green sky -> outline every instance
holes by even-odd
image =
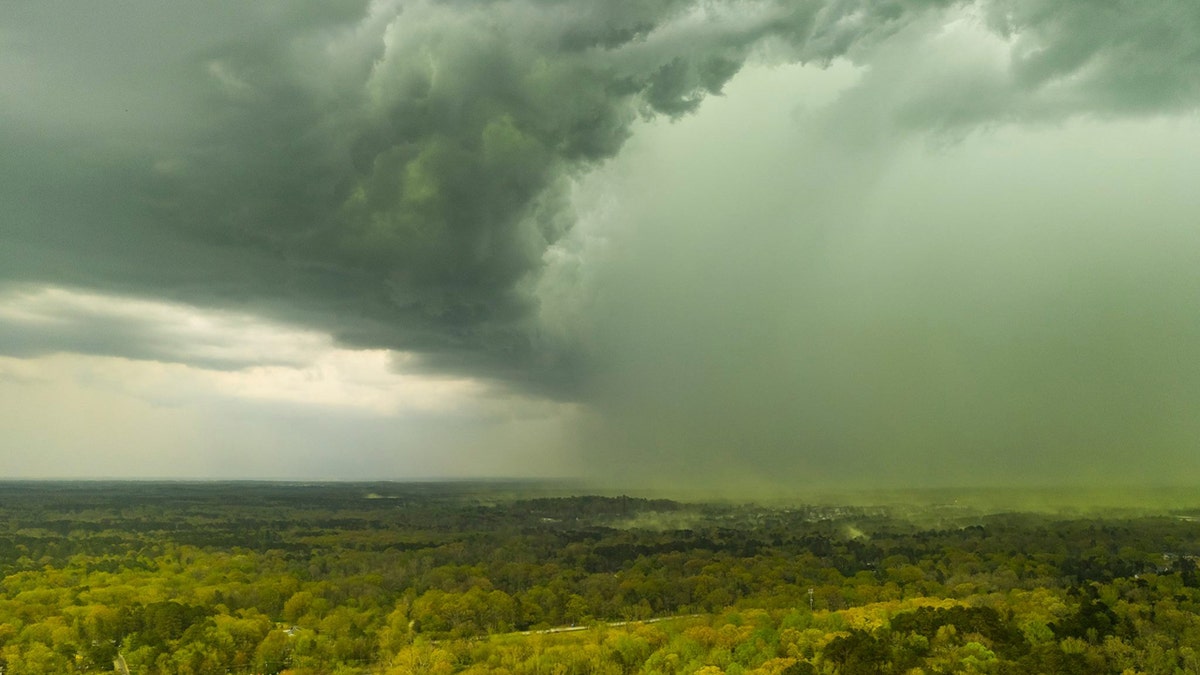
[[[1191,1],[911,0],[879,1],[497,0],[193,3],[184,8],[131,0],[97,11],[66,2],[19,3],[0,9],[0,304],[0,477],[414,478],[440,476],[580,476],[619,484],[763,490],[872,486],[1194,483],[1200,476],[1200,190],[1200,7]]]

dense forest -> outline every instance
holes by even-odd
[[[620,496],[568,496],[548,486],[513,484],[53,483],[0,483],[0,672],[10,675],[122,672],[153,674],[293,673],[300,674],[504,673],[515,675],[918,673],[1200,673],[1200,525],[1194,511],[1034,513],[989,510],[944,503],[865,506],[691,503]]]

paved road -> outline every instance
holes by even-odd
[[[700,614],[692,614],[688,615],[677,615],[653,618],[641,620],[609,622],[600,625],[611,627],[618,627],[630,625],[647,624],[675,619],[694,618],[704,616]],[[591,629],[595,624],[590,625],[577,625],[556,627],[537,630],[521,631],[508,634],[510,635],[532,635],[556,633],[580,631]]]

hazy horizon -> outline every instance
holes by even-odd
[[[776,488],[737,490],[683,485],[656,487],[591,482],[580,478],[539,478],[515,477],[462,478],[444,477],[325,480],[252,477],[242,478],[169,478],[150,477],[130,478],[97,476],[82,478],[44,477],[0,478],[0,490],[6,486],[22,489],[39,486],[55,489],[101,485],[221,489],[236,485],[252,490],[256,488],[339,488],[372,490],[361,495],[367,499],[401,496],[408,489],[480,492],[487,500],[502,497],[514,499],[569,497],[588,495],[672,500],[687,504],[720,503],[758,505],[770,508],[817,506],[879,507],[901,509],[951,508],[978,515],[1012,512],[1031,512],[1081,516],[1124,513],[1148,515],[1200,510],[1200,492],[1193,484],[1146,484],[1005,486],[869,487],[841,487],[783,490]],[[390,487],[400,492],[387,493]]]

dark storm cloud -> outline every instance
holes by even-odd
[[[1195,110],[1200,100],[1200,9],[1195,4],[1173,0],[1092,2],[1052,2],[1040,0],[998,0],[974,4],[976,20],[1005,42],[1006,58],[986,63],[948,53],[938,53],[939,62],[927,57],[933,41],[927,32],[904,36],[904,52],[889,62],[875,61],[874,78],[894,78],[907,88],[906,96],[895,102],[895,120],[902,126],[921,131],[932,129],[966,131],[975,126],[999,122],[1058,121],[1078,114],[1109,117],[1175,114]]]
[[[1022,2],[998,3],[992,13],[992,26],[1006,34],[1016,34],[1013,63],[1015,80],[1024,87],[1043,88],[1060,84],[1075,95],[1078,105],[1120,112],[1165,112],[1195,108],[1200,92],[1200,10],[1194,3],[1157,0],[1143,2],[1123,0],[1099,3],[1083,2]]]
[[[538,367],[530,324],[536,305],[530,293],[546,250],[573,225],[566,189],[569,178],[618,152],[638,116],[686,114],[723,86],[756,47],[774,39],[794,58],[832,58],[858,38],[903,19],[905,12],[885,8],[864,20],[857,5],[779,2],[528,2],[267,3],[251,8],[170,11],[142,3],[126,3],[99,16],[78,7],[49,4],[14,9],[2,32],[8,77],[3,150],[13,161],[5,171],[4,276],[13,281],[49,282],[215,305],[239,304],[327,328],[349,342],[416,349],[429,355],[432,367],[461,367],[511,377]]]
[[[798,2],[781,0],[572,2],[543,0],[269,3],[240,6],[164,8],[161,4],[128,2],[96,12],[68,3],[32,3],[4,9],[0,150],[7,159],[0,194],[5,204],[0,272],[9,281],[53,283],[255,310],[320,327],[350,343],[411,349],[426,354],[428,366],[556,385],[571,358],[538,342],[534,288],[545,254],[575,223],[567,192],[569,180],[618,153],[639,116],[684,116],[721,89],[753,54],[769,59],[827,62],[843,55],[871,67],[880,44],[935,32],[946,8],[977,8],[992,31],[1013,36],[1010,68],[982,74],[991,94],[985,105],[936,80],[898,111],[917,127],[986,121],[1042,108],[1049,114],[1146,112],[1194,108],[1197,95],[1197,8],[1189,2],[1050,2],[1015,0],[974,4],[932,0]]]

